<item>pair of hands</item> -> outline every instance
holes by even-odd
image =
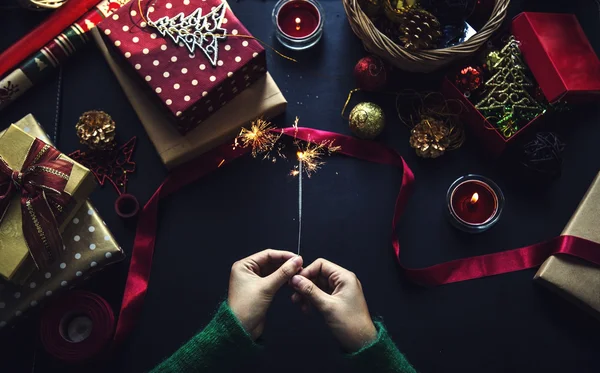
[[[230,277],[228,303],[236,317],[255,340],[261,335],[264,329],[266,313],[276,293],[284,284],[289,283],[296,292],[292,295],[292,302],[300,305],[303,311],[308,312],[311,306],[317,309],[324,317],[326,323],[345,350],[354,352],[377,338],[377,332],[369,313],[360,282],[354,273],[324,259],[318,259],[303,269],[303,258],[291,252],[268,249],[250,256],[233,264]]]

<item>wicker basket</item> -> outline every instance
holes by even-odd
[[[362,11],[358,0],[343,0],[344,7],[351,27],[354,32],[362,41],[365,49],[385,59],[395,66],[403,70],[415,72],[430,72],[438,69],[457,59],[469,56],[477,51],[501,25],[506,15],[510,0],[495,0],[494,6],[491,17],[481,30],[465,42],[458,45],[442,49],[410,51],[399,46],[378,30],[366,14]]]

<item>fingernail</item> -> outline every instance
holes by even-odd
[[[303,262],[301,256],[296,256],[293,260],[294,264],[297,266],[301,266]]]
[[[301,277],[297,275],[295,275],[294,277],[293,275],[291,282],[293,286],[298,286],[301,281]]]

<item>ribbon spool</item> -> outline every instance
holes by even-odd
[[[115,208],[116,214],[122,218],[127,219],[135,217],[138,213],[140,209],[139,203],[136,197],[131,194],[126,193],[120,195],[115,202]]]
[[[72,364],[82,363],[98,356],[112,339],[115,323],[114,313],[107,301],[98,295],[90,292],[82,291],[72,291],[61,297],[45,308],[41,319],[40,338],[45,350],[52,356],[61,361]]]

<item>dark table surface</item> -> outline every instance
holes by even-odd
[[[390,221],[400,178],[398,170],[333,155],[322,170],[305,183],[303,253],[306,263],[323,256],[355,272],[362,282],[371,312],[382,317],[398,346],[420,372],[600,372],[600,324],[590,316],[531,281],[534,269],[430,289],[414,286],[401,275],[390,246]],[[35,372],[140,372],[150,369],[205,325],[226,293],[230,266],[236,260],[267,247],[292,249],[296,246],[297,183],[286,175],[292,165],[283,161],[273,164],[245,157],[189,186],[162,203],[156,250],[149,290],[139,322],[131,337],[108,361],[72,369],[45,355],[37,340],[37,312],[0,337],[0,372],[31,372],[35,355]],[[387,128],[378,140],[400,151],[416,175],[415,191],[399,226],[403,262],[409,267],[421,267],[452,259],[523,246],[556,236],[561,232],[600,166],[597,150],[600,133],[600,107],[588,106],[549,118],[549,125],[558,128],[566,144],[563,175],[558,181],[534,186],[523,181],[504,160],[494,161],[483,156],[474,137],[462,148],[433,161],[417,158],[408,145],[409,132],[395,116],[394,97],[361,94],[355,99],[379,102],[388,115]],[[300,60],[296,65],[268,52],[269,69],[289,102],[287,113],[274,122],[281,126],[290,125],[296,115],[302,125],[349,134],[348,125],[339,115],[348,91],[353,88],[352,67],[366,53],[349,28],[340,0],[322,0],[326,15],[324,39],[309,52],[292,54]],[[66,153],[79,148],[73,125],[84,110],[101,109],[111,114],[118,125],[118,138],[122,141],[138,135],[137,172],[131,178],[129,190],[145,203],[167,174],[139,121],[99,52],[91,44],[63,66],[59,148]],[[266,349],[259,365],[262,372],[305,372],[348,371],[337,344],[317,315],[306,317],[289,301],[290,289],[283,289],[270,309],[264,337]],[[493,229],[476,237],[458,233],[444,218],[444,196],[449,183],[467,173],[480,173],[494,179],[504,191],[507,203],[501,220]],[[0,114],[0,128],[32,112],[49,132],[54,126],[58,74],[40,84]],[[513,1],[510,18],[522,10],[575,13],[596,51],[600,51],[600,13],[594,0],[553,1]],[[275,1],[244,0],[230,4],[240,19],[255,36],[275,45],[270,13]],[[115,216],[112,205],[117,195],[108,187],[93,193],[93,202],[124,249],[130,254],[135,230]],[[128,260],[107,269],[83,286],[100,294],[118,310],[128,267]],[[1,51],[37,24],[45,16],[16,9],[0,9]],[[439,75],[397,74],[394,89],[439,84]]]

